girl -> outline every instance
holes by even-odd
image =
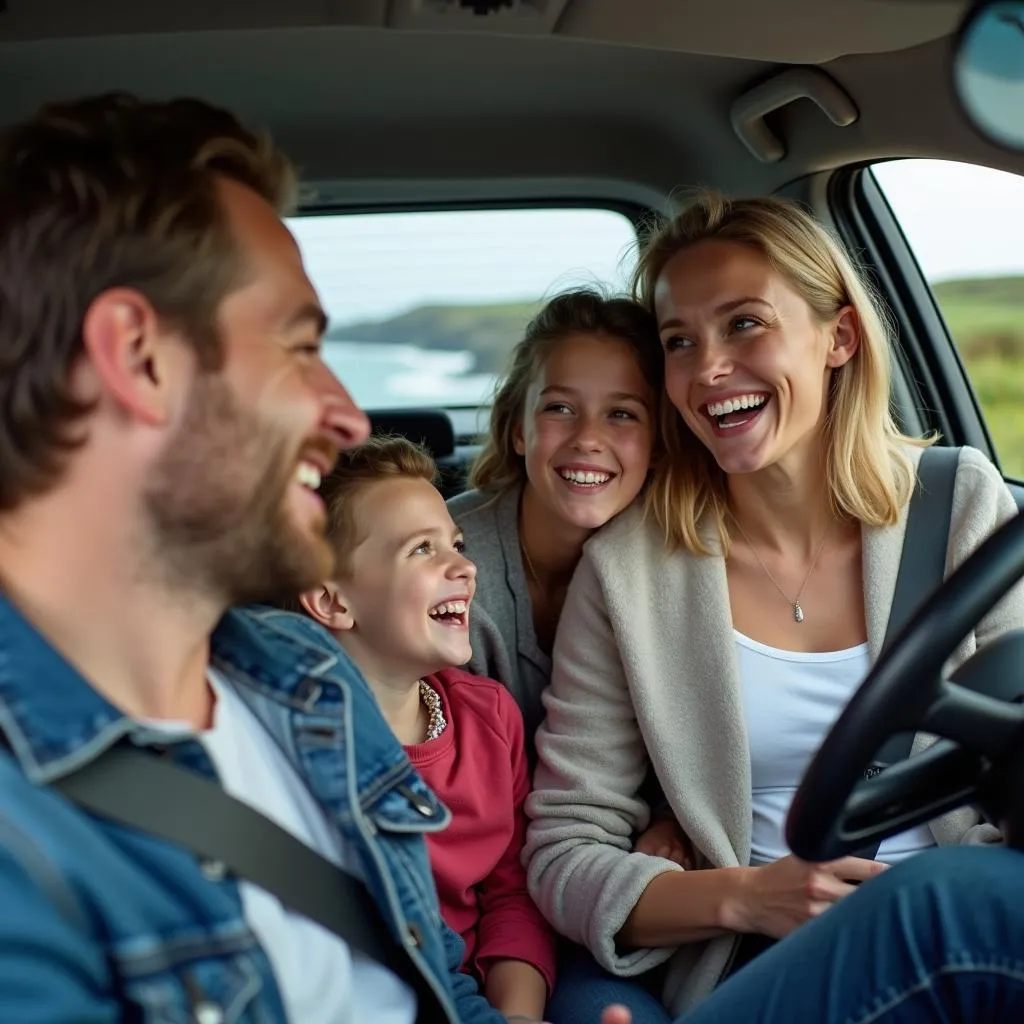
[[[662,386],[662,356],[654,318],[641,305],[624,298],[606,298],[591,290],[577,290],[553,298],[529,324],[494,400],[487,439],[469,477],[474,489],[448,502],[478,570],[476,599],[470,623],[472,652],[469,671],[501,681],[512,692],[524,715],[529,761],[534,761],[533,736],[544,715],[540,697],[550,680],[552,644],[569,583],[589,537],[637,500],[646,483],[656,445],[659,397]],[[586,1017],[590,1010],[616,1001],[630,1006],[635,1024],[656,1024],[668,1020],[659,1002],[643,988],[609,976],[579,947],[568,948],[547,1013],[553,1024]],[[685,864],[688,854],[684,838],[670,814],[641,834],[634,848]]]
[[[647,479],[655,443],[658,400],[662,385],[662,357],[654,318],[639,305],[625,298],[605,298],[591,290],[568,291],[550,301],[529,324],[494,399],[486,441],[470,475],[471,490],[448,501],[450,512],[462,530],[480,577],[471,637],[473,652],[470,671],[503,681],[520,705],[530,741],[543,716],[540,696],[550,680],[552,643],[568,585],[587,538],[637,499]]]

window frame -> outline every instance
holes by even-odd
[[[475,199],[461,201],[443,200],[401,201],[346,203],[299,203],[295,211],[286,215],[290,218],[313,216],[376,215],[445,212],[451,213],[468,212],[490,212],[510,210],[539,210],[586,209],[618,213],[626,218],[637,229],[652,212],[649,208],[633,201],[603,197],[560,196],[547,194],[539,197]]]

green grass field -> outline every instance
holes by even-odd
[[[942,282],[933,286],[937,301],[960,353],[983,410],[1004,470],[1008,475],[1024,478],[1024,276]]]

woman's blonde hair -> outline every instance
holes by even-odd
[[[655,404],[652,411],[656,419],[663,383],[663,360],[655,319],[646,308],[626,297],[608,298],[591,289],[580,289],[563,293],[550,300],[528,324],[523,337],[513,351],[509,368],[497,386],[491,409],[488,430],[480,453],[474,462],[469,477],[470,487],[500,495],[525,483],[526,473],[524,458],[515,451],[514,438],[523,417],[528,390],[539,374],[552,350],[565,340],[578,334],[590,334],[624,342],[632,349],[643,376],[652,389]]]
[[[934,439],[913,439],[900,432],[891,409],[891,348],[895,337],[883,304],[836,237],[794,202],[778,197],[732,199],[712,190],[700,190],[674,218],[654,227],[641,252],[633,277],[633,291],[638,301],[653,313],[655,286],[667,262],[679,252],[704,240],[727,240],[754,248],[801,295],[821,324],[834,319],[845,306],[853,307],[859,329],[859,344],[851,360],[832,374],[825,422],[827,483],[835,513],[874,527],[894,524],[914,485],[914,471],[904,446],[931,444]],[[664,400],[661,408],[662,451],[646,496],[646,507],[664,533],[667,546],[702,554],[712,553],[700,533],[707,523],[716,528],[723,554],[728,552],[726,476],[705,446],[693,435],[672,403]]]

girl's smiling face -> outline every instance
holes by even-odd
[[[649,472],[654,439],[656,398],[629,343],[606,335],[578,334],[559,341],[545,359],[527,393],[522,419],[514,437],[515,451],[524,458],[530,497],[564,523],[590,530],[602,526],[636,499]]]

